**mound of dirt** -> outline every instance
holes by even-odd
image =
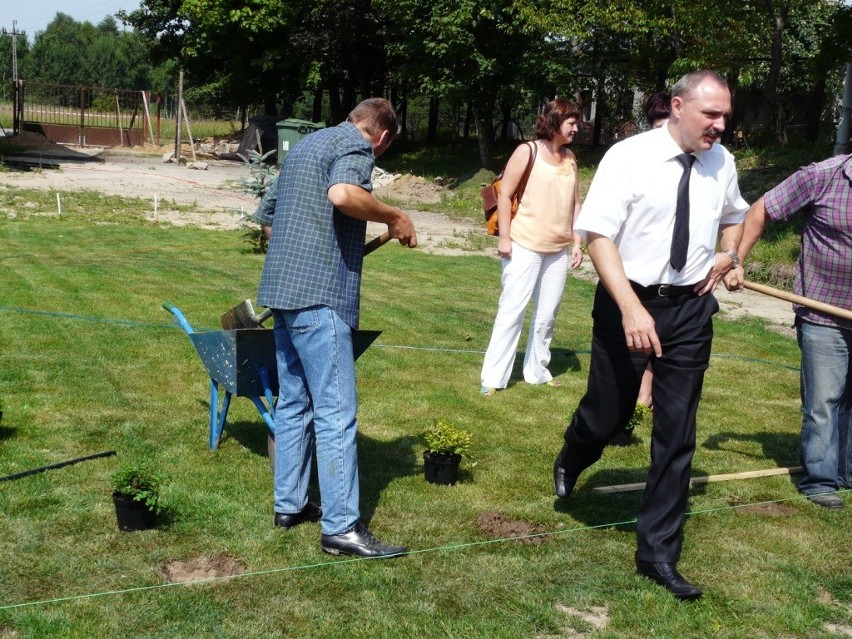
[[[67,148],[50,140],[42,135],[33,132],[21,131],[17,134],[6,139],[15,146],[35,151],[65,151]]]
[[[388,198],[411,205],[440,203],[443,194],[447,193],[447,189],[421,177],[405,174],[387,184],[381,185],[374,190],[379,198]]]
[[[242,574],[245,569],[244,565],[237,559],[226,554],[210,556],[187,560],[174,560],[169,562],[163,567],[161,572],[169,582],[182,583],[191,582],[220,577],[232,576]]]
[[[535,544],[548,541],[549,537],[542,535],[542,529],[538,526],[533,525],[523,521],[514,521],[506,519],[497,511],[482,513],[477,519],[477,524],[485,535],[491,538],[500,539],[514,538],[514,542],[525,544]]]

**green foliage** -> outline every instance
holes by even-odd
[[[277,151],[271,150],[262,155],[253,149],[249,154],[248,160],[244,159],[251,175],[242,181],[241,185],[244,192],[257,198],[261,199],[277,177],[278,173],[272,164],[265,161]],[[242,231],[241,236],[244,241],[251,245],[253,252],[263,254],[267,252],[268,240],[260,225],[255,222],[252,213],[242,213],[239,222]]]
[[[442,420],[437,420],[434,425],[425,431],[422,436],[427,449],[432,454],[444,456],[452,456],[457,455],[468,461],[472,459],[472,434],[468,431],[460,428],[449,422]]]
[[[114,493],[144,504],[153,512],[158,512],[160,505],[160,492],[162,480],[162,475],[154,469],[150,462],[141,462],[137,464],[125,463],[112,475],[112,488]]]
[[[66,14],[58,13],[45,30],[36,35],[32,48],[23,65],[21,76],[29,81],[46,83],[83,85],[107,88],[132,89],[147,89],[150,85],[149,42],[139,32],[119,32],[113,18],[108,17],[96,27],[89,22],[78,22]]]
[[[652,415],[651,409],[646,405],[640,402],[637,402],[632,415],[625,427],[625,431],[632,432],[638,427],[642,426],[648,417]]]

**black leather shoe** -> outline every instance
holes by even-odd
[[[314,522],[319,521],[322,515],[322,509],[312,502],[308,502],[304,508],[299,513],[291,514],[275,513],[274,520],[275,526],[289,529],[299,524],[307,521]]]
[[[638,574],[648,578],[667,589],[677,598],[683,600],[694,600],[702,597],[703,591],[689,582],[677,571],[675,563],[659,562],[649,562],[637,559],[636,564]]]
[[[569,497],[575,486],[577,480],[577,476],[572,476],[568,474],[564,465],[565,457],[567,453],[567,445],[564,445],[554,463],[554,487],[556,495],[560,498],[565,498]]]
[[[358,522],[348,531],[334,535],[321,534],[321,546],[323,551],[335,555],[345,554],[366,557],[387,557],[404,555],[407,551],[406,547],[385,544],[379,541],[367,528],[363,523]]]

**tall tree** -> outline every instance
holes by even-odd
[[[310,83],[313,88],[323,88],[329,92],[332,123],[341,122],[360,98],[383,95],[387,79],[387,59],[385,45],[386,18],[383,12],[370,0],[317,0],[308,10],[299,28],[291,31],[290,42],[302,60],[310,60]]]
[[[9,99],[13,76],[13,37],[11,33],[0,33],[0,95],[4,100]],[[19,71],[18,75],[21,77],[21,72],[30,49],[27,36],[25,35],[17,35],[16,39],[16,47],[18,67]]]
[[[67,14],[57,13],[55,17],[48,25],[44,31],[36,34],[31,53],[27,58],[24,68],[24,75],[27,80],[56,84],[86,84],[84,57],[96,34],[96,29],[90,22],[79,23]]]
[[[546,48],[545,33],[533,25],[524,9],[524,3],[508,0],[437,0],[427,3],[416,0],[374,0],[388,15],[388,37],[395,73],[402,79],[409,81],[427,95],[445,98],[460,104],[468,103],[472,107],[479,143],[480,161],[483,167],[492,168],[495,111],[503,98],[510,102],[516,101],[527,85],[526,78],[535,76],[538,71],[539,56]]]
[[[285,2],[281,0],[255,0],[249,3],[242,0],[142,0],[138,10],[129,13],[119,12],[120,18],[158,43],[153,50],[154,62],[158,64],[170,59],[176,60],[187,72],[188,79],[197,86],[206,85],[205,93],[211,98],[230,104],[263,104],[267,113],[276,115],[279,95],[297,96],[303,87],[301,70],[307,62],[297,57],[289,42],[288,33],[297,28],[305,10],[301,2]]]

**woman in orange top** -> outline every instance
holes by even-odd
[[[498,253],[502,259],[502,290],[497,315],[481,373],[481,394],[487,396],[507,386],[511,373],[527,307],[532,297],[534,304],[523,367],[524,380],[528,383],[559,386],[547,368],[550,361],[550,345],[569,267],[578,269],[583,259],[580,236],[573,231],[573,224],[581,208],[575,155],[565,147],[572,142],[578,130],[580,109],[571,102],[559,98],[547,103],[537,120],[534,163],[515,218],[511,218],[511,199],[528,165],[532,149],[529,143],[519,145],[506,165],[498,199],[499,240]]]

